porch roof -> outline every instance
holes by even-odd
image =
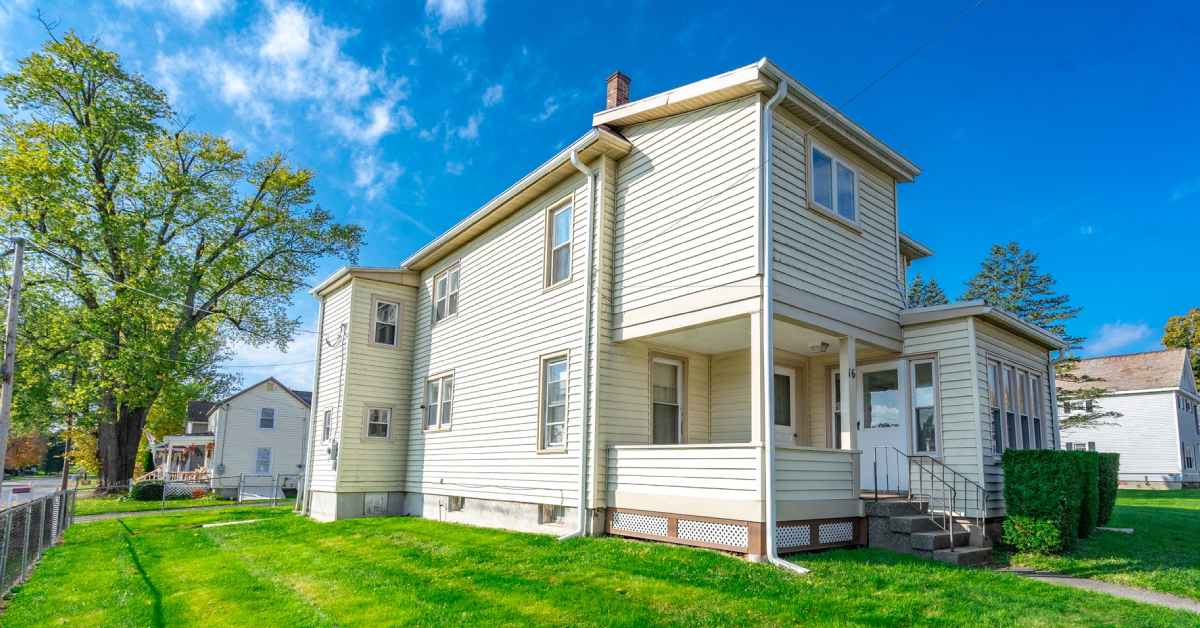
[[[1066,348],[1065,342],[1054,334],[1005,311],[987,304],[981,300],[972,300],[943,305],[909,309],[901,312],[901,326],[933,322],[973,316],[984,318],[995,324],[1051,350],[1062,350]]]
[[[170,435],[165,437],[163,443],[165,445],[171,446],[172,448],[177,447],[200,446],[214,444],[214,436],[210,434],[206,435],[191,434],[189,435]]]

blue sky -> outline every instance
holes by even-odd
[[[165,88],[194,128],[225,135],[256,155],[281,149],[298,163],[316,169],[320,202],[341,218],[368,228],[360,263],[392,266],[588,129],[591,113],[603,107],[603,79],[615,68],[630,74],[634,99],[769,57],[828,100],[840,104],[921,43],[933,43],[845,108],[847,114],[922,167],[925,174],[900,190],[901,228],[934,249],[936,257],[916,263],[914,271],[936,277],[953,299],[992,243],[1014,240],[1041,254],[1041,264],[1084,311],[1071,331],[1089,337],[1089,354],[1154,349],[1166,318],[1200,304],[1191,289],[1192,245],[1200,220],[1200,9],[1187,3],[1037,4],[950,2],[907,3],[879,0],[828,7],[789,2],[729,6],[699,2],[499,2],[483,0],[345,1],[326,5],[278,0],[121,0],[105,3],[0,0],[0,68],[7,69],[45,40],[35,12],[119,52],[125,64]],[[239,347],[236,363],[289,363],[311,359],[315,342],[303,333],[285,355],[271,348]],[[298,388],[310,385],[311,364],[241,370],[248,382],[272,372]],[[298,294],[294,311],[312,328],[317,305],[305,294]]]

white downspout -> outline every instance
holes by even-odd
[[[317,436],[316,421],[318,413],[321,367],[321,359],[324,345],[325,299],[321,298],[319,304],[317,335],[317,348],[313,374],[313,379],[307,435],[303,447],[302,461],[304,466],[302,472],[302,486],[298,487],[297,500],[295,511],[305,515],[309,513],[310,502],[308,495],[311,490],[312,470]]]
[[[765,449],[766,519],[766,559],[772,564],[799,574],[809,573],[807,569],[783,559],[778,555],[776,547],[777,529],[776,500],[774,465],[775,461],[775,429],[771,418],[774,405],[773,375],[774,365],[774,340],[773,325],[774,315],[773,292],[773,216],[771,187],[772,179],[772,149],[773,111],[787,94],[787,79],[780,76],[777,90],[764,107],[762,151],[762,188],[760,214],[762,222],[762,243],[763,281],[761,315],[763,319],[762,340],[762,379],[764,390],[764,415],[759,418],[763,421]]]
[[[588,486],[587,476],[589,423],[593,395],[591,378],[593,353],[592,334],[592,326],[593,273],[595,249],[595,171],[587,166],[579,159],[577,151],[573,150],[570,155],[571,164],[587,177],[587,219],[586,224],[587,244],[583,333],[583,397],[580,436],[580,450],[578,519],[577,530],[559,537],[563,540],[587,534],[588,526],[587,490]]]

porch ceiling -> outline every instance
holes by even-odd
[[[750,317],[742,316],[656,335],[647,339],[657,344],[690,352],[706,354],[718,354],[750,348]],[[805,356],[836,355],[840,341],[837,336],[782,320],[776,320],[774,325],[775,345],[777,349]]]

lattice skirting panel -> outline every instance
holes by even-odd
[[[677,514],[620,509],[609,509],[606,518],[606,531],[613,535],[652,540],[717,549],[741,553],[760,553],[761,524],[753,522],[708,518]]]
[[[778,526],[778,546],[780,551],[790,552],[821,549],[832,547],[847,546],[864,544],[864,518],[842,518],[836,519],[780,522]]]

